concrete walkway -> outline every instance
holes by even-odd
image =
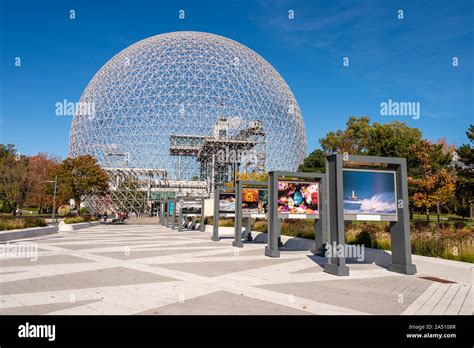
[[[126,222],[129,225],[159,225],[160,222],[159,217],[155,217],[149,217],[131,218],[127,219]]]
[[[179,232],[153,224],[140,225],[101,225],[74,232],[61,233],[19,242],[8,246],[37,246],[38,257],[0,259],[0,314],[231,314],[335,314],[472,314],[473,285],[465,283],[444,283],[415,276],[406,276],[393,273],[373,263],[351,264],[351,277],[337,277],[324,273],[320,265],[324,260],[306,251],[283,251],[279,260],[263,256],[264,244],[246,244],[243,249],[234,249],[231,245],[232,239],[225,238],[218,242],[211,242],[209,233],[193,231]]]

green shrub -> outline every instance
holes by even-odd
[[[25,218],[24,221],[24,228],[39,227],[43,227],[47,226],[47,223],[45,219],[39,218]]]
[[[36,227],[44,227],[48,225],[45,220],[41,218],[24,218],[18,219],[10,217],[2,217],[0,220],[0,230],[5,230],[22,229]]]
[[[69,224],[80,223],[94,221],[97,219],[91,217],[87,215],[83,215],[85,216],[81,216],[69,217],[63,220],[65,224]]]
[[[0,201],[0,212],[5,213],[11,213],[12,211],[12,209],[10,205],[7,201],[1,200]]]
[[[439,257],[445,254],[445,249],[446,249],[444,240],[432,237],[423,236],[418,238],[412,238],[411,244],[412,246],[412,252],[415,254],[434,257]]]
[[[88,209],[89,208],[83,207],[81,209],[80,207],[79,214],[82,215],[86,215],[90,213]]]
[[[473,241],[474,233],[472,227],[465,227],[469,224],[459,224],[456,222],[446,222],[439,225],[434,222],[428,223],[425,221],[414,221],[411,227],[411,246],[413,254],[469,262],[474,262],[474,248]],[[346,224],[346,244],[362,244],[368,247],[389,250],[391,249],[391,243],[389,229],[389,225],[381,223],[353,222]],[[462,229],[458,229],[457,226],[462,226]]]
[[[268,225],[266,220],[259,220],[261,219],[253,221],[252,226],[252,230],[254,231],[266,233],[268,228]]]
[[[354,240],[353,244],[358,244],[363,245],[367,247],[373,247],[375,236],[376,235],[373,235],[368,231],[364,229],[356,235]]]
[[[23,229],[24,227],[24,226],[21,220],[15,221],[8,221],[2,220],[4,221],[0,222],[0,230],[8,230],[19,229]]]
[[[284,235],[302,238],[313,239],[315,238],[314,227],[314,220],[287,219],[281,222],[281,234]]]
[[[219,226],[222,227],[233,227],[234,225],[234,218],[220,218],[219,221]],[[211,216],[205,218],[205,224],[209,225],[213,225],[213,216]]]
[[[351,225],[352,234],[350,234],[351,238],[346,238],[346,244],[358,244],[363,245],[367,247],[380,249],[389,250],[391,246],[390,241],[390,235],[386,231],[387,225],[383,223],[382,224],[372,223],[365,223],[358,225]],[[354,229],[359,230],[361,231],[354,233]]]
[[[233,219],[235,218],[224,218],[219,220],[219,226],[224,227],[234,227],[235,220]]]

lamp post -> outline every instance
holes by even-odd
[[[56,201],[57,183],[57,176],[55,176],[55,180],[53,181],[51,180],[45,181],[49,183],[54,183],[53,201],[52,219],[53,224],[55,221],[55,217]]]

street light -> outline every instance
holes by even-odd
[[[55,218],[56,200],[57,182],[57,176],[55,176],[55,180],[54,181],[50,180],[46,181],[48,183],[54,183],[53,203],[52,217],[52,221],[53,223],[55,222]]]

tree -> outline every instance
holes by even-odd
[[[463,216],[469,216],[469,212],[470,206],[474,204],[474,129],[474,125],[471,125],[466,133],[469,140],[470,144],[462,144],[457,150],[458,159],[454,165],[456,172],[457,179],[455,207],[458,213]]]
[[[12,144],[4,145],[0,143],[0,194],[3,200],[9,204],[15,215],[16,208],[21,208],[25,200],[28,186],[28,158],[17,153],[17,152]]]
[[[304,172],[320,172],[324,173],[326,168],[325,167],[326,155],[324,151],[320,149],[317,149],[312,152],[304,159],[303,163],[299,166],[298,170]]]
[[[452,172],[447,168],[438,166],[440,153],[442,146],[439,144],[432,144],[425,140],[417,144],[413,144],[411,147],[412,154],[418,159],[421,164],[422,171],[422,175],[417,178],[410,176],[408,178],[409,184],[413,186],[414,191],[410,198],[415,207],[421,208],[425,210],[427,215],[427,219],[429,222],[429,212],[432,207],[437,207],[438,219],[439,223],[440,206],[447,203],[454,197],[456,180]]]
[[[72,198],[75,200],[77,206],[80,206],[82,196],[87,195],[96,195],[100,196],[105,194],[108,189],[108,185],[109,179],[107,174],[97,163],[96,159],[88,155],[65,159],[54,172],[53,175],[58,177],[58,197],[64,202]]]
[[[264,182],[268,180],[268,173],[256,172],[247,173],[245,172],[236,172],[235,175],[236,180],[235,181],[239,180],[246,181],[255,181]],[[232,187],[234,185],[234,181],[233,181],[226,184],[224,185],[227,186]]]
[[[45,153],[40,153],[29,158],[28,165],[28,177],[29,175],[28,189],[25,203],[31,206],[38,206],[38,212],[41,213],[44,207],[48,207],[52,206],[53,197],[52,194],[48,194],[51,189],[51,185],[46,182],[54,179],[52,174],[56,169],[59,164],[59,159],[54,157],[49,156]]]
[[[347,153],[353,155],[364,155],[390,157],[399,157],[407,159],[408,175],[413,180],[421,180],[426,179],[426,164],[414,149],[423,149],[429,152],[429,159],[430,169],[433,173],[437,173],[444,168],[448,172],[445,176],[446,180],[445,184],[450,187],[453,176],[449,167],[452,159],[453,150],[451,145],[448,145],[444,139],[440,140],[438,144],[426,144],[419,129],[409,127],[404,122],[395,121],[385,124],[376,123],[370,124],[370,117],[350,117],[346,124],[346,129],[327,133],[326,137],[319,139],[323,151],[317,150],[310,154],[298,169],[304,171],[323,171],[325,159],[324,155],[335,153]],[[414,197],[422,185],[421,181],[411,181],[409,188],[410,196]],[[442,195],[441,190],[438,194],[439,199]],[[425,190],[429,185],[425,181]]]
[[[411,145],[420,143],[422,139],[422,133],[416,128],[412,128],[401,122],[396,121],[385,124],[373,123],[371,126],[369,117],[350,117],[345,130],[338,130],[334,132],[329,132],[324,138],[320,139],[320,143],[323,149],[326,154],[337,153],[347,153],[351,155],[363,155],[407,158],[408,166],[410,170],[419,165],[416,159],[410,149]]]
[[[322,148],[326,154],[337,153],[344,153],[346,152],[351,155],[366,155],[368,150],[367,148],[370,135],[370,117],[361,117],[359,118],[351,116],[346,124],[348,127],[344,130],[338,130],[335,132],[329,132],[326,137],[319,140]]]
[[[419,144],[422,140],[422,133],[416,128],[411,128],[404,123],[397,121],[396,121],[385,124],[374,123],[370,130],[370,136],[368,142],[368,154],[372,156],[397,157],[406,158],[410,170],[414,169],[414,163],[416,162],[416,158],[410,149],[412,145]]]

